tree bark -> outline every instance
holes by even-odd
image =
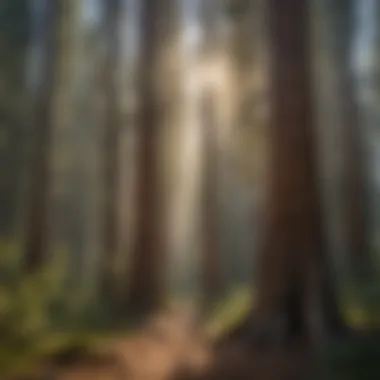
[[[258,296],[256,302],[256,314],[258,326],[270,335],[283,334],[305,338],[315,342],[323,338],[326,331],[330,313],[337,314],[337,305],[333,288],[329,277],[325,272],[328,268],[326,247],[321,214],[321,201],[319,191],[317,160],[315,147],[310,64],[309,39],[309,2],[304,0],[269,0],[269,28],[272,51],[271,74],[271,93],[272,117],[270,134],[269,171],[270,178],[267,211],[266,238],[263,250],[259,258]],[[329,306],[332,310],[327,310],[327,299]]]
[[[203,191],[203,203],[202,222],[203,242],[202,265],[202,272],[203,288],[202,294],[206,308],[210,303],[215,302],[222,289],[221,272],[221,261],[219,243],[218,216],[218,202],[217,179],[218,168],[217,161],[217,127],[215,118],[215,105],[214,92],[211,90],[206,90],[202,98],[202,109],[204,152]]]
[[[115,284],[114,267],[118,246],[118,207],[120,178],[119,155],[119,142],[121,123],[121,111],[119,105],[118,77],[117,73],[119,67],[121,43],[120,38],[121,34],[120,27],[122,15],[122,4],[120,0],[108,0],[105,4],[105,22],[106,44],[107,50],[104,65],[104,89],[106,106],[105,107],[105,127],[103,143],[104,151],[104,188],[105,192],[104,197],[104,230],[102,255],[103,261],[101,276],[101,290],[104,297],[109,298],[113,293]]]
[[[155,78],[158,56],[158,23],[160,5],[157,0],[146,0],[141,2],[140,30],[141,34],[140,44],[141,48],[140,53],[139,99],[140,103],[139,120],[139,143],[137,164],[138,168],[137,172],[138,180],[136,193],[137,197],[136,235],[131,259],[130,290],[128,303],[131,312],[138,314],[151,312],[162,305],[164,298],[164,279],[162,275],[166,264],[161,240],[162,236],[160,228],[162,223],[159,213],[158,183],[159,185],[157,160],[158,154],[159,115]]]
[[[203,147],[202,151],[203,161],[201,207],[202,244],[201,255],[202,284],[201,288],[203,304],[205,310],[216,300],[222,289],[220,249],[219,245],[218,216],[218,147],[218,112],[217,108],[218,96],[218,90],[217,83],[209,78],[203,78],[200,99],[201,120],[202,132],[201,137]],[[220,11],[218,2],[211,0],[200,5],[201,19],[203,34],[200,52],[201,63],[207,67],[214,64],[220,49],[218,30]]]
[[[55,92],[56,70],[59,48],[56,38],[57,36],[57,25],[59,21],[60,7],[60,1],[47,1],[44,7],[44,13],[43,17],[44,31],[42,45],[43,54],[41,69],[42,78],[40,80],[35,98],[35,102],[33,111],[33,124],[35,140],[33,150],[33,155],[31,159],[31,169],[30,186],[28,200],[27,228],[25,242],[25,257],[24,266],[26,271],[34,271],[43,263],[45,259],[47,239],[47,227],[48,201],[50,185],[49,174],[51,142],[52,142],[52,116]]]
[[[346,243],[346,255],[352,275],[357,279],[365,279],[371,274],[373,262],[371,258],[370,245],[369,193],[367,168],[368,164],[367,155],[364,139],[365,130],[361,130],[358,103],[356,98],[355,81],[351,63],[352,63],[351,55],[353,47],[355,28],[354,20],[355,16],[355,0],[339,1],[329,5],[331,34],[335,37],[331,52],[337,65],[338,83],[338,91],[337,98],[341,124],[342,167],[341,192],[342,221]]]

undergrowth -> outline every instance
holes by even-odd
[[[109,316],[95,303],[86,303],[83,297],[67,288],[65,278],[67,268],[63,255],[56,255],[56,258],[32,274],[22,274],[20,267],[20,250],[14,245],[2,243],[0,249],[0,377],[14,373],[30,373],[45,357],[76,348],[83,351],[89,351],[95,348],[101,337],[100,328]]]

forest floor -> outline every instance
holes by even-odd
[[[139,359],[135,358],[127,364],[128,359],[123,363],[116,364],[84,363],[60,369],[48,378],[59,380],[90,380],[94,379],[105,380],[167,380],[199,380],[214,379],[237,380],[242,379],[272,380],[305,379],[310,372],[309,358],[302,346],[295,346],[286,350],[268,353],[248,351],[242,347],[236,346],[217,352],[208,352],[209,359],[201,365],[195,357],[188,361],[185,372],[181,366],[181,360],[176,353],[169,354],[166,348],[158,349],[154,356],[147,358],[142,351]],[[190,356],[204,355],[203,350],[192,349],[186,353]],[[121,350],[119,355],[124,355]],[[129,346],[132,351],[133,346]]]
[[[248,334],[240,333],[238,338],[231,339],[230,328],[245,316],[250,308],[246,295],[242,295],[241,299],[229,303],[225,311],[217,310],[217,317],[213,323],[201,323],[189,309],[177,308],[159,313],[139,326],[126,336],[108,337],[90,353],[70,352],[50,360],[39,373],[34,376],[19,377],[11,380],[246,380],[293,380],[314,378],[314,356],[306,343],[300,341],[290,343],[285,346],[268,349],[254,349],[247,339]],[[380,343],[380,335],[370,337]]]
[[[29,380],[203,380],[211,379],[240,380],[246,379],[271,380],[305,379],[311,370],[311,354],[301,342],[295,343],[281,349],[267,351],[250,349],[244,342],[236,341],[235,343],[215,344],[209,336],[187,315],[181,312],[158,314],[135,332],[131,337],[110,340],[95,354],[75,360],[68,359],[57,361],[50,365],[45,374]]]

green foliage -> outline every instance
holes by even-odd
[[[380,315],[380,282],[373,284],[365,284],[360,290],[360,297],[363,308],[365,308],[370,316],[370,322],[376,323]]]
[[[231,291],[229,295],[218,304],[212,312],[208,320],[206,331],[210,336],[215,337],[221,336],[233,326],[239,323],[249,312],[251,310],[254,297],[251,292],[251,289],[241,286],[242,287],[237,287]]]
[[[0,365],[1,370],[22,365],[27,361],[43,354],[52,344],[52,339],[55,331],[51,311],[53,307],[63,301],[61,285],[64,273],[64,267],[60,261],[47,265],[35,274],[23,275],[20,270],[20,250],[8,244],[1,244],[0,249]]]
[[[28,372],[39,362],[48,356],[58,356],[62,353],[70,351],[88,353],[96,349],[110,333],[110,326],[118,328],[120,333],[120,325],[116,325],[114,316],[94,299],[92,303],[77,288],[73,290],[73,286],[68,279],[69,275],[65,252],[58,252],[51,261],[35,273],[24,275],[20,269],[21,251],[17,246],[0,241],[0,374],[19,372],[23,373]]]
[[[357,285],[359,284],[347,286],[345,300],[345,308],[347,311],[348,322],[359,327],[380,327],[380,281],[371,282],[367,282]]]

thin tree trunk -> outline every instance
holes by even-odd
[[[202,273],[203,287],[202,295],[206,306],[211,302],[215,301],[222,290],[221,275],[221,262],[219,242],[218,219],[218,202],[217,179],[218,166],[217,163],[217,127],[215,117],[215,93],[211,90],[204,94],[202,99],[203,121],[204,158],[203,197],[202,229],[203,233]]]
[[[304,0],[269,0],[269,17],[270,41],[272,45],[271,80],[272,122],[270,134],[270,178],[268,199],[266,241],[258,263],[260,270],[258,281],[258,291],[256,316],[259,328],[264,328],[269,335],[287,334],[307,338],[316,341],[324,336],[327,320],[327,312],[324,300],[328,297],[330,308],[337,308],[334,291],[328,277],[324,272],[327,268],[325,239],[322,224],[316,153],[314,145],[314,123],[312,109],[312,98],[309,44],[309,2]]]
[[[101,290],[106,299],[113,294],[115,281],[114,270],[115,260],[119,246],[118,241],[118,214],[119,178],[119,142],[121,123],[121,111],[119,107],[118,74],[121,44],[120,37],[120,25],[122,14],[122,4],[120,0],[108,0],[105,4],[106,11],[105,22],[106,44],[107,50],[104,65],[104,80],[105,100],[106,104],[105,111],[105,130],[103,144],[104,142],[104,184],[105,188],[104,201],[104,230],[102,255],[103,261],[101,276]]]
[[[372,264],[370,249],[369,191],[368,186],[367,160],[364,139],[364,130],[360,127],[359,109],[356,94],[351,55],[353,48],[353,44],[355,29],[354,21],[355,15],[355,0],[337,2],[332,5],[331,29],[334,33],[336,45],[332,50],[338,69],[338,104],[341,120],[342,172],[342,220],[346,242],[347,256],[351,272],[356,278],[366,279],[371,272]]]
[[[47,1],[44,5],[44,11],[43,23],[45,26],[42,45],[42,64],[40,70],[42,77],[39,82],[33,112],[33,123],[35,140],[33,150],[33,156],[31,159],[31,179],[30,188],[28,196],[29,200],[28,209],[25,246],[25,259],[24,266],[27,271],[35,271],[44,261],[46,252],[47,238],[47,229],[48,201],[50,184],[49,173],[50,154],[52,137],[52,115],[54,100],[57,58],[59,52],[56,38],[57,34],[57,25],[59,21],[60,6],[60,2],[58,1]]]
[[[217,108],[218,96],[218,87],[213,78],[204,78],[200,99],[203,149],[203,170],[202,207],[201,215],[202,219],[202,247],[201,251],[202,285],[202,296],[206,310],[209,304],[215,301],[221,290],[221,270],[218,223],[218,198],[219,194],[217,189],[218,179],[218,160],[217,145],[218,115]],[[201,47],[202,57],[202,63],[208,66],[214,64],[215,60],[220,59],[217,55],[220,47],[218,34],[219,30],[218,26],[220,15],[219,5],[217,1],[210,0],[201,5],[201,22],[204,35]],[[209,69],[210,73],[212,75],[212,69]]]
[[[155,85],[155,72],[158,56],[157,28],[160,4],[157,0],[146,0],[141,2],[140,30],[141,34],[140,44],[141,48],[140,52],[139,95],[140,106],[139,115],[139,143],[137,163],[138,167],[137,176],[137,206],[135,247],[132,253],[131,262],[129,305],[131,311],[138,314],[151,312],[163,304],[164,296],[164,279],[162,274],[166,264],[162,246],[160,225],[161,219],[158,206],[158,166],[157,162],[158,150],[159,118],[157,96]]]
[[[363,131],[359,130],[358,110],[354,94],[352,78],[345,78],[342,84],[342,113],[344,130],[342,135],[343,139],[343,152],[344,156],[342,196],[343,196],[343,220],[346,225],[345,230],[347,241],[347,255],[352,273],[356,278],[367,279],[371,272],[373,263],[370,250],[369,201],[368,179],[366,171],[366,153],[364,144]]]

